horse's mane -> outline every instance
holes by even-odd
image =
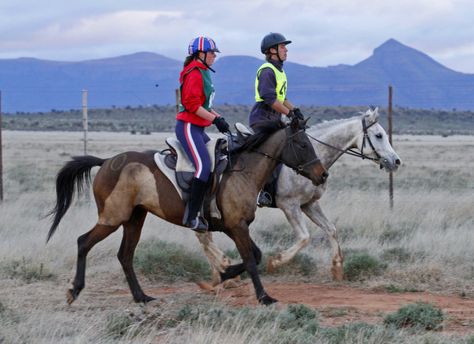
[[[342,123],[352,119],[353,119],[358,116],[354,116],[354,117],[340,119],[336,119],[324,121],[311,126],[311,128],[318,129],[323,129],[328,127],[333,126],[336,124]]]
[[[286,126],[282,122],[278,121],[267,121],[258,125],[258,129],[256,133],[247,137],[244,142],[241,146],[232,151],[232,154],[236,154],[240,153],[244,151],[249,151],[258,147],[265,141],[274,133],[278,130],[283,128]]]

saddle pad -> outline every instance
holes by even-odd
[[[177,139],[172,137],[168,137],[165,142],[176,151],[178,156],[176,166],[176,171],[170,168],[166,165],[165,160],[166,154],[162,154],[158,152],[154,154],[154,160],[158,167],[172,183],[175,188],[182,199],[184,199],[183,192],[176,179],[176,172],[194,172],[195,170],[194,165],[190,161],[186,153]],[[211,139],[206,145],[211,161],[211,174],[214,170],[215,166],[215,149],[218,139]]]
[[[171,182],[177,191],[181,199],[184,199],[182,190],[178,185],[176,178],[175,170],[170,169],[165,163],[165,157],[166,155],[159,152],[158,152],[154,154],[154,158],[155,162],[158,167],[163,173]]]

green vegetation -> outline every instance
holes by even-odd
[[[437,330],[441,329],[444,318],[443,312],[439,308],[427,303],[419,302],[419,303],[407,305],[401,308],[396,312],[385,317],[384,322],[387,325],[392,325],[398,328],[407,327],[412,327],[416,329]]]
[[[363,280],[375,276],[380,275],[386,267],[386,265],[378,260],[378,259],[366,253],[362,252],[346,256],[346,260],[344,266],[344,275],[347,280],[352,281]]]
[[[114,131],[129,132],[135,134],[147,134],[151,132],[170,131],[174,130],[176,110],[174,106],[162,106],[155,105],[145,107],[141,106],[109,109],[89,109],[89,131]],[[457,134],[470,135],[474,134],[474,112],[470,111],[413,109],[401,107],[395,107],[393,113],[393,133],[398,134],[427,134],[447,136]],[[4,114],[3,127],[10,130],[45,130],[82,131],[82,111],[78,109],[72,109],[67,111],[53,110],[49,112]],[[351,117],[369,108],[360,106],[356,107],[342,106],[327,107],[323,106],[303,106],[301,108],[304,114],[312,117],[310,124],[314,124],[323,120],[327,120]],[[223,114],[230,123],[240,122],[247,123],[251,105],[233,105],[225,104],[215,107],[219,112]],[[380,109],[381,117],[381,122],[386,128],[386,109]]]
[[[191,252],[185,249],[184,246],[163,241],[153,240],[140,244],[137,249],[134,260],[135,267],[147,277],[151,280],[156,281],[174,282],[178,280],[192,281],[210,279],[210,271],[209,264],[202,255]]]
[[[43,263],[38,263],[29,258],[24,257],[20,260],[4,261],[0,262],[0,273],[4,276],[8,278],[15,279],[20,279],[27,283],[31,283],[37,281],[44,280],[48,280],[55,279],[56,275],[49,271],[45,267]]]

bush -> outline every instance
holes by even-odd
[[[427,303],[420,302],[415,304],[411,304],[400,308],[397,312],[387,315],[384,320],[384,324],[388,325],[392,325],[398,328],[407,327],[412,327],[416,329],[437,330],[441,329],[444,316],[441,309]]]
[[[44,280],[48,280],[55,279],[56,276],[45,268],[43,263],[38,263],[34,262],[31,258],[26,258],[24,257],[20,260],[14,260],[7,262],[2,262],[0,265],[0,272],[8,278],[15,279],[21,279],[27,283],[31,283],[35,281]]]
[[[381,259],[385,261],[392,261],[401,263],[405,263],[411,260],[412,258],[408,250],[402,247],[396,247],[384,250],[381,256]]]
[[[153,240],[145,243],[138,247],[134,261],[135,265],[145,276],[154,281],[163,280],[170,282],[174,282],[178,280],[193,281],[210,278],[210,270],[208,262],[202,256],[192,252],[187,251],[182,245]]]
[[[284,330],[293,329],[293,330],[300,329],[309,334],[314,335],[317,331],[319,329],[319,325],[317,317],[318,313],[312,309],[304,305],[294,304],[295,305],[290,305],[280,314],[279,318],[280,324],[280,328]]]
[[[107,317],[105,329],[108,335],[114,338],[119,338],[125,336],[133,324],[132,318],[126,314],[109,314]]]
[[[364,339],[359,342],[363,343],[372,342],[371,340],[377,330],[377,326],[364,323],[352,323],[333,328],[329,327],[321,330],[320,336],[325,339],[327,343],[332,344],[344,344],[351,341],[349,339],[355,338]]]
[[[369,278],[372,276],[380,275],[386,267],[386,265],[380,262],[374,257],[366,253],[357,253],[353,255],[348,257],[347,257],[345,262],[344,269],[344,274],[346,278],[350,281],[363,280],[361,279]]]

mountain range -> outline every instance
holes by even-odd
[[[2,94],[2,111],[7,113],[76,109],[81,108],[81,90],[88,89],[88,104],[90,108],[163,105],[175,103],[175,89],[179,87],[178,78],[183,62],[150,52],[141,52],[134,54],[102,59],[73,62],[50,61],[32,58],[0,59],[0,90]],[[440,64],[424,53],[403,44],[392,38],[373,50],[373,55],[354,65],[341,65],[325,67],[313,67],[286,61],[285,66],[289,84],[288,97],[294,104],[330,106],[345,105],[373,105],[386,106],[388,101],[388,86],[392,85],[394,91],[393,104],[402,107],[469,110],[474,109],[474,75],[454,71]],[[213,67],[217,72],[212,75],[216,90],[215,104],[252,104],[254,100],[254,88],[255,72],[263,60],[247,56],[223,56],[218,59]]]

